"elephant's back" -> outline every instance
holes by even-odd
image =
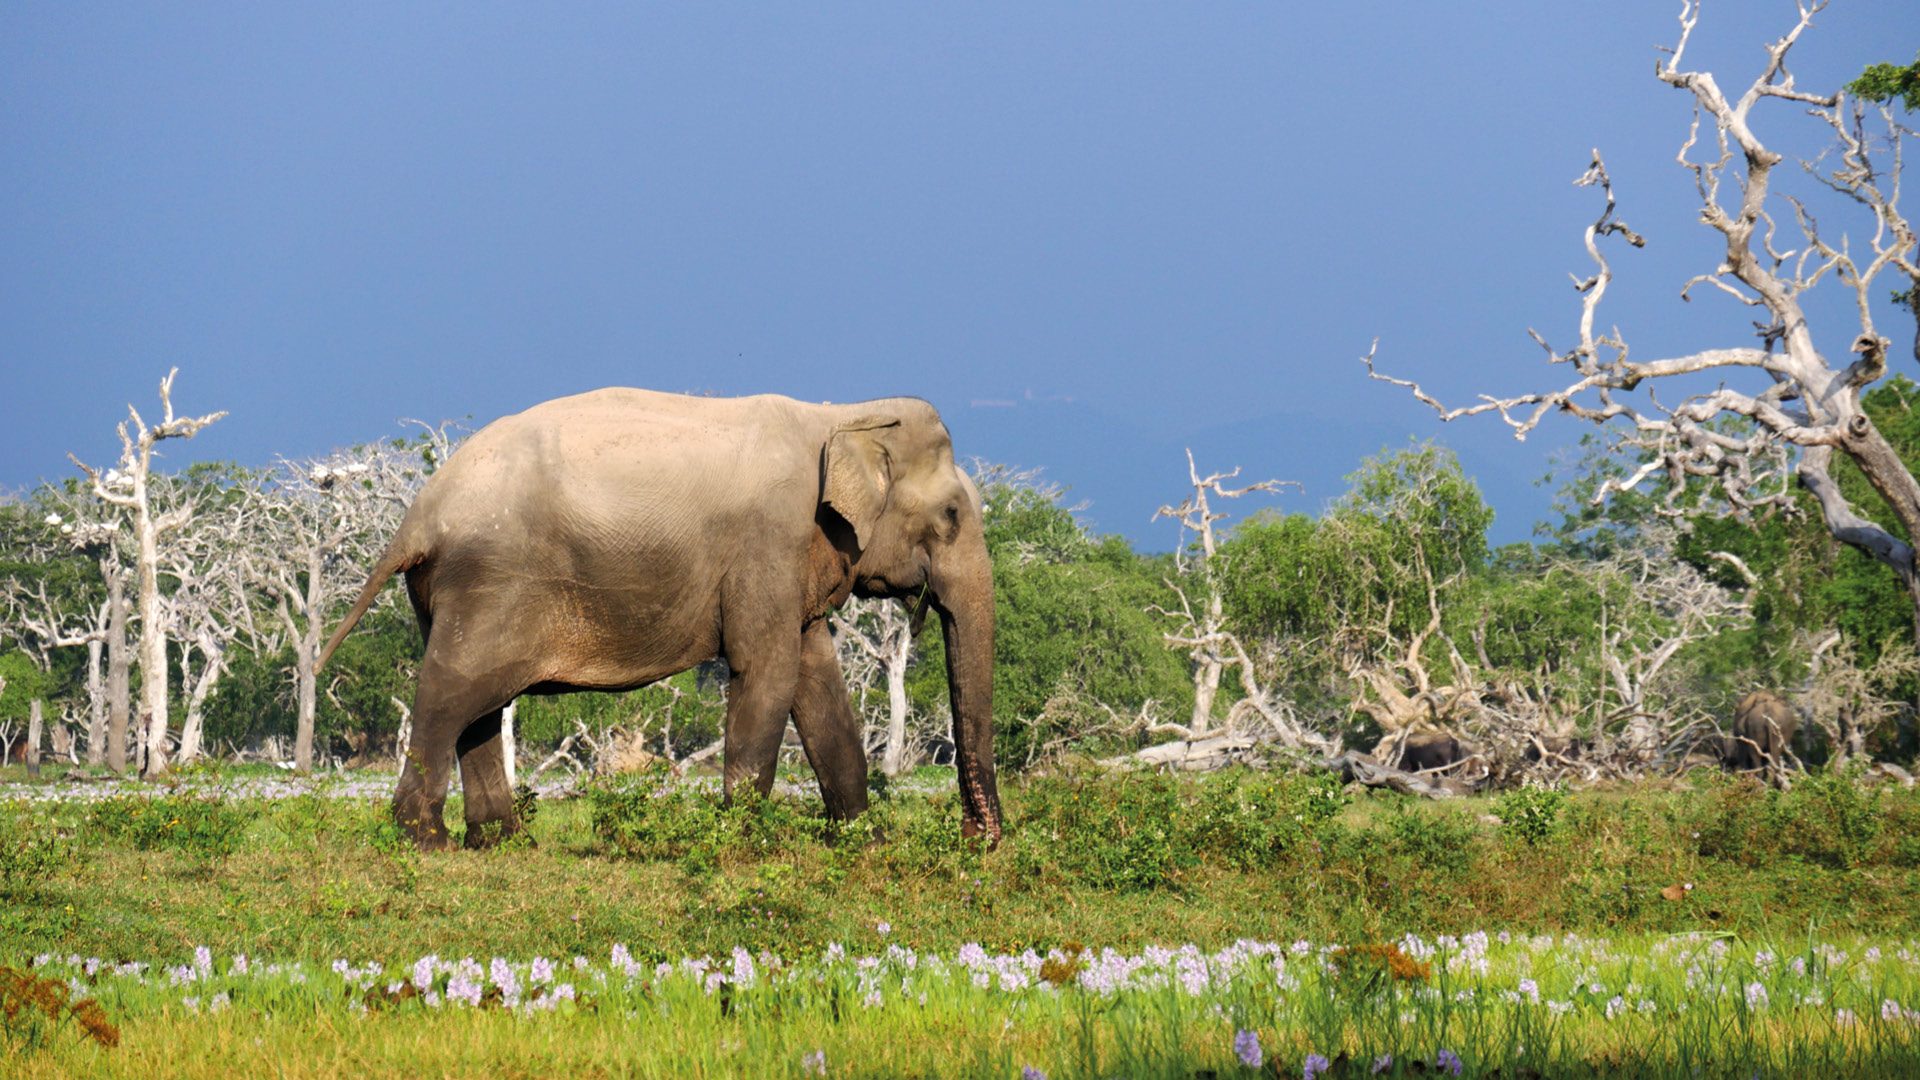
[[[546,402],[488,425],[465,442],[427,484],[409,515],[443,582],[543,578],[549,581],[604,582],[630,578],[637,572],[674,575],[695,589],[730,561],[718,549],[763,537],[770,515],[810,524],[817,495],[817,441],[810,456],[799,404],[784,398],[704,398],[612,387]],[[793,512],[769,515],[790,500]]]

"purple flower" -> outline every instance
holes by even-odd
[[[470,1006],[479,1006],[484,987],[464,970],[455,972],[448,981],[445,993],[447,1002],[463,1002]]]
[[[1233,1050],[1240,1061],[1249,1068],[1259,1068],[1264,1061],[1264,1056],[1256,1031],[1241,1029],[1236,1031],[1233,1041]]]
[[[1370,1074],[1377,1075],[1385,1072],[1392,1067],[1393,1059],[1392,1054],[1383,1054],[1374,1059],[1370,1067]]]
[[[890,934],[891,930],[890,922],[881,921],[876,924],[876,930],[879,935],[884,936]]]
[[[824,1050],[817,1049],[803,1056],[801,1064],[803,1072],[809,1075],[820,1076],[825,1076],[827,1071]]]
[[[1305,1059],[1303,1066],[1303,1080],[1311,1080],[1330,1069],[1330,1061],[1325,1057],[1318,1054],[1309,1054]]]
[[[543,956],[535,956],[530,968],[529,981],[532,985],[545,985],[552,981],[554,974],[553,963]]]
[[[1449,1049],[1443,1048],[1437,1051],[1435,1061],[1437,1068],[1444,1070],[1455,1076],[1461,1075],[1465,1066],[1460,1058]]]
[[[1021,1076],[1021,1080],[1048,1080],[1047,1074],[1032,1065],[1027,1065],[1022,1067]]]

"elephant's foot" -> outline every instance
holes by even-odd
[[[404,806],[396,804],[394,811],[394,819],[408,839],[421,851],[443,851],[452,847],[450,834],[445,826],[442,809],[423,806]]]
[[[525,834],[517,815],[510,814],[505,817],[484,821],[468,821],[463,846],[469,850],[485,850],[498,846],[508,839]],[[522,843],[531,846],[532,838],[526,835]]]

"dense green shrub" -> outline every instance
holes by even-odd
[[[1557,788],[1530,786],[1516,789],[1501,795],[1495,803],[1494,813],[1512,834],[1531,846],[1538,846],[1555,836],[1560,828],[1560,817],[1566,802],[1565,792]]]
[[[98,841],[126,843],[141,851],[165,850],[202,857],[223,858],[239,850],[248,824],[248,814],[218,795],[151,795],[122,795],[105,798],[89,806],[85,822],[85,834]]]
[[[833,835],[834,826],[789,799],[760,799],[750,786],[736,790],[731,805],[724,804],[714,792],[676,782],[663,770],[597,781],[586,789],[592,832],[615,853],[634,859],[678,861],[689,873],[711,873],[725,856],[761,857],[790,845]]]
[[[1304,844],[1315,838],[1349,801],[1336,778],[1328,774],[1304,775],[1261,773],[1233,770],[1209,777],[1200,785],[1193,828],[1193,844],[1207,856],[1236,869],[1253,869],[1271,866],[1283,859],[1297,856]]]
[[[1479,832],[1473,821],[1461,814],[1417,808],[1409,800],[1398,800],[1382,829],[1387,850],[1409,860],[1419,867],[1448,874],[1463,874],[1473,865]]]
[[[1178,885],[1182,876],[1208,859],[1226,867],[1246,869],[1272,867],[1303,856],[1308,844],[1322,837],[1347,800],[1333,777],[1258,773],[1234,770],[1197,782],[1171,774],[1137,773],[1044,778],[1025,785],[1014,835],[1017,865],[1025,872],[1050,874],[1103,890],[1134,891]]]

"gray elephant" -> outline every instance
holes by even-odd
[[[500,739],[501,710],[519,694],[634,689],[724,655],[730,671],[724,745],[723,790],[748,782],[767,794],[789,715],[833,817],[851,818],[867,808],[865,752],[824,617],[851,595],[894,598],[939,613],[944,632],[964,833],[997,842],[1002,826],[992,747],[994,606],[979,494],[955,461],[948,433],[934,407],[911,397],[820,406],[773,395],[722,400],[616,388],[551,401],[494,422],[468,440],[425,485],[321,659],[323,664],[393,574],[402,573],[426,645],[414,701],[412,743],[393,799],[395,818],[423,848],[448,845],[443,813],[453,759],[459,758],[470,847],[518,830]]]
[[[1737,704],[1731,734],[1726,740],[1725,761],[1731,769],[1742,771],[1783,769],[1793,740],[1799,729],[1799,715],[1789,702],[1772,691],[1758,690],[1748,694]]]

